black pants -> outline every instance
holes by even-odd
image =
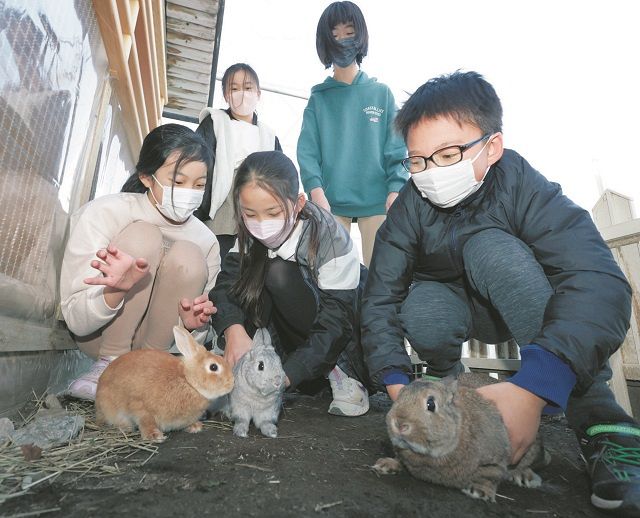
[[[305,281],[297,263],[276,258],[269,261],[265,282],[263,321],[268,322],[275,333],[274,346],[282,358],[286,356],[307,342],[317,316],[318,306],[316,295],[312,289]],[[337,359],[337,365],[350,377],[357,379],[367,386],[368,379],[359,338],[359,320],[355,314],[354,328],[355,333]],[[300,384],[298,388],[305,393],[314,393],[328,384],[324,376],[313,380],[308,380]],[[360,276],[366,279],[366,269]]]
[[[290,353],[308,340],[311,328],[316,318],[317,308],[316,298],[312,290],[304,280],[297,263],[279,258],[269,260],[265,282],[265,290],[264,321],[271,322],[278,334],[280,345],[285,353]]]

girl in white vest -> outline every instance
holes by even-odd
[[[219,248],[214,234],[192,214],[201,205],[208,169],[211,163],[211,153],[203,139],[190,129],[179,124],[167,124],[154,129],[144,139],[135,173],[125,182],[121,192],[100,197],[84,205],[71,217],[69,238],[63,259],[60,283],[62,314],[80,350],[97,360],[89,371],[71,383],[68,395],[94,401],[98,378],[113,359],[134,349],[151,349],[168,350],[173,343],[172,327],[181,321],[200,343],[204,343],[209,327],[210,315],[216,310],[206,295],[213,287],[220,269]]]
[[[215,233],[220,245],[221,261],[235,242],[237,233],[231,190],[236,168],[249,154],[257,151],[282,150],[279,141],[272,129],[258,120],[255,110],[261,94],[258,76],[251,66],[243,63],[238,63],[229,67],[225,72],[222,79],[223,96],[229,107],[225,109],[204,108],[201,112],[199,118],[200,123],[196,132],[201,135],[214,151],[214,167],[208,173],[203,204],[195,214]]]

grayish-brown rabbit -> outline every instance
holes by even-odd
[[[503,480],[507,479],[522,487],[539,487],[542,479],[533,471],[531,467],[547,465],[550,459],[543,447],[540,436],[515,466],[509,466],[511,449],[507,431],[496,405],[483,397],[474,389],[495,381],[488,376],[477,374],[463,374],[458,379],[446,378],[441,381],[416,380],[403,389],[387,415],[386,421],[389,435],[397,458],[380,458],[372,468],[379,474],[397,473],[404,467],[413,476],[422,480],[460,489],[470,497],[494,501],[498,485]]]

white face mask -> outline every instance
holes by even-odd
[[[411,178],[423,196],[427,198],[435,205],[445,208],[454,206],[478,190],[483,185],[489,166],[480,181],[476,181],[473,164],[488,144],[490,138],[474,158],[463,160],[450,166],[434,167],[419,173],[413,174]]]
[[[162,185],[156,178],[154,174],[152,177],[162,188],[163,192],[162,203],[159,203],[154,194],[152,188],[150,191],[153,198],[156,202],[156,206],[160,213],[171,220],[181,223],[187,220],[201,204],[204,196],[204,191],[186,188],[171,187]]]
[[[259,99],[257,92],[250,90],[239,90],[231,92],[229,103],[231,111],[241,116],[248,116],[254,113],[256,107]]]

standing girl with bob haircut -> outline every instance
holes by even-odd
[[[333,67],[333,76],[313,87],[304,115],[297,148],[297,155],[304,189],[316,204],[333,213],[349,233],[352,221],[357,220],[362,239],[362,249],[365,266],[369,266],[376,233],[386,214],[408,177],[400,162],[406,155],[404,143],[394,129],[393,122],[396,110],[393,94],[387,86],[368,76],[359,68],[368,50],[368,32],[364,17],[359,7],[350,1],[330,3],[321,16],[317,26],[316,45],[318,56],[325,68]]]
[[[192,215],[202,202],[207,170],[212,161],[210,152],[203,139],[187,127],[176,124],[167,124],[156,128],[145,137],[135,172],[124,184],[122,192],[101,197],[84,205],[71,218],[69,238],[63,260],[60,283],[62,312],[68,327],[74,335],[80,350],[97,359],[90,371],[70,384],[69,395],[94,401],[98,378],[113,359],[134,349],[151,349],[168,350],[173,342],[172,327],[180,320],[199,342],[204,343],[211,315],[215,310],[205,294],[213,287],[220,268],[219,248],[216,238],[205,225]]]
[[[353,416],[364,414],[369,408],[368,394],[362,383],[366,375],[359,342],[358,296],[360,283],[360,265],[357,252],[347,233],[331,215],[306,199],[299,191],[298,173],[292,161],[281,152],[267,151],[250,154],[238,168],[233,188],[233,199],[238,228],[238,243],[226,256],[218,282],[209,295],[218,310],[212,321],[219,338],[224,336],[226,359],[233,365],[252,347],[252,336],[258,327],[268,327],[274,335],[276,349],[282,358],[288,387],[293,388],[304,382],[328,376],[334,397],[328,413]]]
[[[282,150],[279,141],[272,129],[259,120],[255,111],[261,95],[259,80],[256,72],[252,67],[244,63],[236,63],[226,70],[221,81],[224,98],[228,105],[227,110],[208,108],[202,110],[199,117],[200,123],[196,132],[201,135],[214,153],[214,167],[208,174],[203,203],[195,214],[215,233],[220,244],[222,260],[233,245],[237,236],[231,191],[235,171],[244,158],[251,152],[265,150]]]

